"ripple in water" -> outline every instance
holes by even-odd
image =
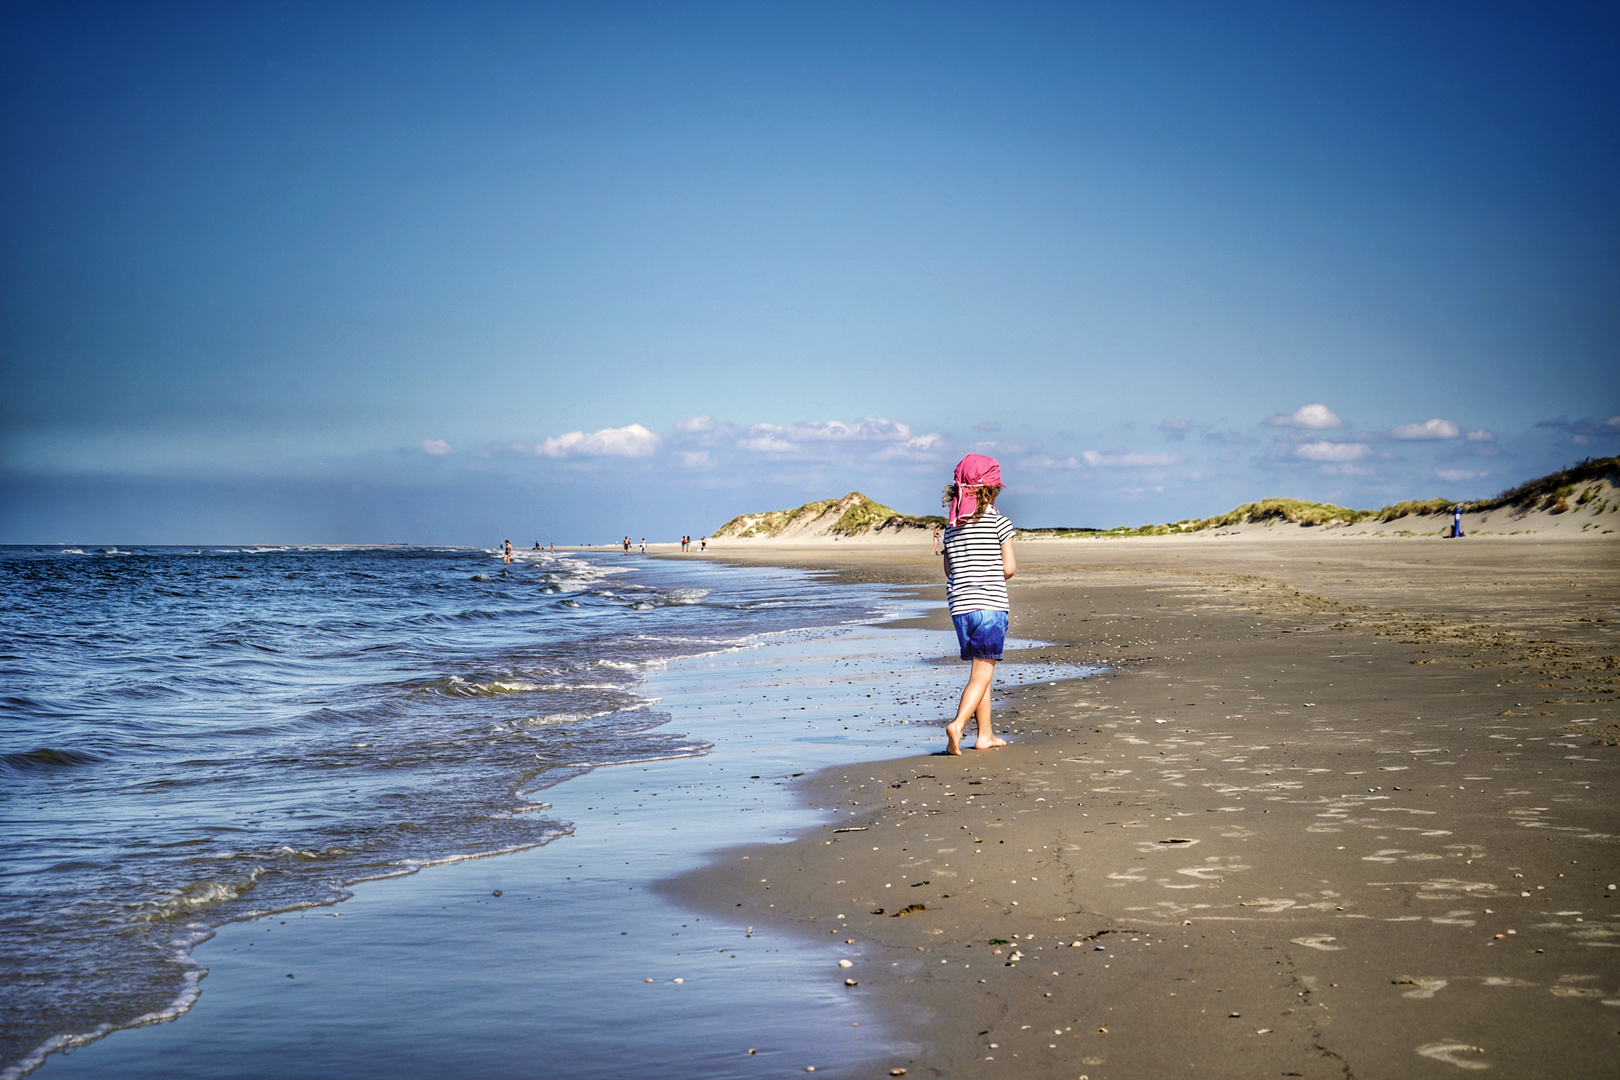
[[[8,944],[0,969],[10,1006],[0,1021],[0,1068],[27,1068],[41,1051],[183,1012],[198,992],[189,950],[222,922],[335,901],[354,882],[543,843],[569,831],[533,794],[594,765],[703,753],[636,692],[643,670],[676,657],[742,646],[761,633],[859,620],[873,614],[880,594],[862,586],[806,585],[807,574],[591,555],[527,552],[510,568],[472,549],[342,548],[0,548],[0,640],[7,640],[0,769],[8,794],[10,855],[0,906],[0,930]]]

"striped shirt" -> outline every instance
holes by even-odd
[[[966,519],[944,531],[944,549],[947,560],[947,593],[950,612],[953,616],[975,610],[1009,610],[1009,602],[1000,545],[1014,537],[1015,529],[1011,522],[992,506],[987,508],[977,523]]]

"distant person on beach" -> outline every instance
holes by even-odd
[[[1462,510],[1460,504],[1453,507],[1453,522],[1450,534],[1451,538],[1463,538],[1465,535],[1462,528]]]
[[[533,546],[533,550],[541,550],[540,541],[536,540]]]
[[[639,546],[640,552],[644,554],[646,551],[646,538],[642,537]]]
[[[700,539],[700,551],[706,551],[706,535]]]
[[[961,659],[970,662],[969,676],[955,718],[946,725],[947,755],[959,755],[967,721],[975,718],[977,727],[973,749],[986,750],[1006,744],[993,733],[991,690],[996,663],[1002,659],[1010,606],[1006,581],[1015,574],[1014,525],[993,506],[1003,487],[998,463],[992,458],[970,453],[955,467],[954,482],[945,489],[944,501],[949,509],[948,523],[942,535],[949,610],[958,636]]]
[[[941,554],[942,528],[936,524],[932,529],[933,555],[937,556]]]
[[[512,557],[513,549],[510,540],[505,540],[503,543],[503,563],[509,565],[512,561]]]

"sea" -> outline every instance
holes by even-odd
[[[839,663],[822,640],[918,606],[888,586],[842,583],[830,574],[598,551],[519,551],[511,566],[487,549],[418,547],[246,546],[234,547],[0,547],[0,657],[5,724],[0,725],[0,980],[7,987],[0,1024],[0,1075],[24,1076],[52,1050],[183,1015],[196,1001],[204,969],[193,953],[225,924],[333,905],[365,882],[414,874],[429,867],[536,848],[571,835],[580,816],[552,812],[551,788],[601,768],[705,757],[715,748],[649,690],[649,674],[687,664],[686,697],[701,698],[705,677],[735,684],[744,670],[725,657],[798,640],[800,676]],[[831,680],[822,711],[801,722],[819,763],[913,750],[916,737],[861,739],[878,724],[935,723],[957,671],[921,665],[894,707]],[[737,713],[727,736],[742,745],[760,720]]]

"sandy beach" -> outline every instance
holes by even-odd
[[[1027,642],[1002,668],[998,726],[1011,746],[947,759],[939,724],[961,681],[926,535],[862,543],[712,545],[710,560],[819,570],[828,581],[891,583],[888,621],[797,631],[650,669],[640,690],[667,715],[672,738],[708,743],[707,753],[586,769],[543,794],[570,835],[542,847],[358,885],[345,903],[225,925],[195,953],[209,973],[190,1012],[50,1056],[40,1075],[69,1077],[490,1076],[869,1076],[1133,1078],[1173,1076],[1432,1077],[1489,1069],[1506,1076],[1610,1077],[1620,1040],[1620,812],[1615,805],[1617,544],[1604,537],[1366,538],[1288,535],[1021,542],[1012,633]],[[837,593],[807,578],[806,596]]]
[[[1427,1077],[1486,1071],[1508,1076],[1612,1077],[1620,1047],[1620,810],[1612,799],[1620,772],[1614,613],[1620,609],[1619,546],[1607,538],[1273,539],[1254,534],[1222,544],[1179,539],[1023,543],[1013,594],[1015,634],[1052,643],[1008,659],[1106,664],[1108,675],[1031,687],[1008,695],[998,721],[1014,745],[953,760],[938,754],[825,772],[801,780],[806,798],[840,811],[790,844],[732,850],[670,887],[687,904],[808,931],[831,920],[848,927],[852,965],[841,971],[917,1051],[891,1064],[915,1077]],[[722,547],[713,558],[837,569],[855,580],[937,583],[939,571],[926,549],[894,544]]]

